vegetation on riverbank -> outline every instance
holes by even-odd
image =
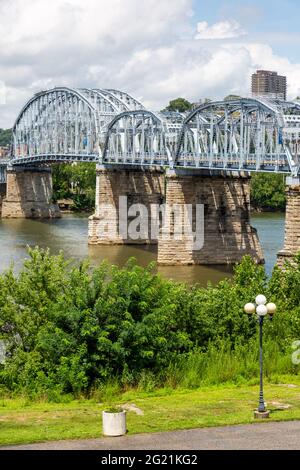
[[[131,259],[123,269],[105,264],[93,269],[85,262],[71,265],[61,255],[51,256],[47,250],[29,250],[30,258],[24,262],[24,269],[17,275],[12,270],[0,275],[0,338],[6,342],[7,354],[5,363],[0,365],[0,382],[3,394],[24,394],[32,398],[45,397],[54,401],[64,394],[89,396],[114,379],[123,388],[132,387],[155,388],[167,383],[174,387],[195,387],[229,382],[245,384],[258,376],[257,324],[255,316],[249,318],[243,311],[243,306],[261,292],[278,304],[278,312],[272,322],[265,321],[265,340],[266,374],[271,380],[279,374],[298,374],[299,366],[291,364],[292,342],[300,338],[300,254],[283,272],[276,268],[268,281],[263,267],[255,265],[248,256],[236,267],[233,279],[221,281],[216,287],[192,287],[166,280],[155,274],[152,265],[145,269],[138,266]]]
[[[61,164],[53,165],[52,169],[53,173],[53,197],[54,201],[65,199],[72,199],[74,204],[71,208],[75,211],[92,211],[95,206],[96,171],[96,165],[92,163],[75,163],[73,164]]]
[[[67,164],[53,165],[53,178],[54,200],[65,199],[72,199],[74,203],[73,211],[93,211],[95,203],[95,195],[96,173],[95,165],[90,163],[81,163],[73,165]],[[251,204],[254,209],[259,210],[284,211],[286,205],[285,186],[285,176],[276,174],[257,173],[259,174],[252,174],[251,183]]]
[[[252,174],[251,183],[251,205],[256,209],[266,210],[281,211],[285,210],[286,202],[286,197],[285,190],[286,186],[285,181],[285,175],[279,174],[257,173],[259,174]]]
[[[12,130],[10,129],[1,129],[0,127],[0,146],[7,146],[11,144],[12,132]]]

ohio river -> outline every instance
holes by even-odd
[[[82,259],[89,257],[92,265],[97,265],[105,259],[114,264],[123,265],[131,257],[135,257],[140,265],[146,266],[149,262],[156,260],[155,247],[121,246],[88,246],[87,242],[88,226],[88,220],[86,215],[79,215],[69,214],[60,219],[50,221],[18,220],[0,220],[0,271],[6,270],[13,262],[16,270],[20,269],[24,259],[27,255],[26,246],[39,246],[44,248],[49,247],[52,253],[58,253],[61,249],[68,258]],[[252,215],[252,225],[257,228],[259,236],[265,254],[267,274],[270,274],[276,261],[276,254],[283,247],[284,229],[284,214],[276,213],[264,213]],[[178,267],[158,267],[158,271],[165,277],[180,281],[191,283],[195,282],[205,286],[208,281],[215,283],[224,278],[231,276],[231,269],[224,266],[215,266],[211,267],[203,266],[180,266]]]

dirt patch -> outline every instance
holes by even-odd
[[[134,404],[126,404],[121,406],[122,409],[127,411],[131,411],[137,414],[138,415],[142,416],[144,415],[144,411],[139,408]]]

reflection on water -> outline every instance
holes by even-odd
[[[156,260],[156,248],[145,246],[87,246],[87,237],[88,221],[86,216],[68,214],[61,219],[45,221],[40,221],[20,219],[12,220],[0,220],[0,270],[5,270],[13,261],[17,269],[19,269],[26,254],[26,246],[32,246],[49,247],[52,253],[58,253],[61,249],[66,256],[78,259],[89,257],[93,265],[97,265],[105,259],[114,264],[123,265],[131,257],[135,257],[141,265],[145,266],[150,262]],[[267,272],[270,272],[276,260],[276,253],[283,246],[284,214],[259,214],[252,217],[252,223],[257,229],[265,252]],[[215,283],[224,278],[231,276],[231,268],[224,266],[180,266],[176,267],[158,267],[158,271],[165,277],[190,283],[195,282],[205,286],[208,281]]]
[[[285,213],[260,213],[252,216],[251,220],[252,226],[256,228],[258,232],[259,237],[264,253],[266,264],[265,266],[267,274],[270,275],[274,266],[276,263],[277,254],[283,247],[284,241],[284,237]]]

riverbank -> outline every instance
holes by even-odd
[[[118,404],[125,406],[127,410],[127,419],[128,435],[208,427],[254,423],[253,410],[257,407],[258,395],[258,385],[250,385],[236,386],[228,384],[223,386],[205,387],[195,390],[191,390],[164,388],[151,392],[129,390],[118,397]],[[1,414],[0,419],[0,445],[5,446],[9,445],[51,441],[63,439],[83,439],[98,438],[102,435],[101,418],[102,411],[105,407],[105,403],[101,403],[95,398],[91,400],[76,400],[63,403],[31,402],[23,398],[17,399],[0,399]],[[277,383],[267,383],[265,387],[265,394],[268,407],[271,411],[269,422],[293,420],[300,419],[300,378],[296,376],[277,377]]]
[[[251,207],[250,212],[250,214],[258,214],[262,213],[285,214],[285,209],[280,209],[268,207]]]

